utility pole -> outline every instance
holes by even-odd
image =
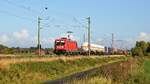
[[[41,53],[41,49],[40,36],[40,31],[41,27],[40,26],[41,22],[41,18],[39,16],[38,19],[38,43],[37,48],[38,46],[38,53],[40,57]]]
[[[83,36],[83,42],[86,42],[86,37],[84,33]]]
[[[114,33],[112,33],[112,55],[114,52]]]
[[[88,54],[90,57],[91,53],[91,48],[90,45],[91,47],[90,39],[90,35],[91,37],[90,32],[90,23],[91,25],[90,17],[87,18],[88,22]]]

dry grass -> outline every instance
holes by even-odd
[[[113,80],[102,77],[95,77],[91,78],[87,78],[80,80],[74,80],[71,82],[65,84],[112,84],[112,81]]]
[[[31,58],[33,59],[26,58],[26,60],[13,59],[15,64],[12,64],[14,63],[8,61],[8,58],[6,63],[6,59],[2,62],[2,59],[1,62],[4,63],[4,61],[8,67],[9,64],[9,67],[1,69],[0,74],[0,84],[34,84],[39,84],[48,80],[53,80],[65,77],[72,74],[82,71],[84,71],[90,69],[94,67],[100,66],[104,64],[109,63],[113,61],[119,61],[124,60],[124,57],[116,58],[104,58],[96,57],[83,57],[79,56],[73,57],[66,57],[62,56],[64,57],[60,57],[42,58]],[[19,62],[23,62],[24,63],[19,63]],[[45,62],[42,62],[43,61]],[[52,62],[49,62],[50,61]]]
[[[111,56],[113,55],[110,56],[61,56],[57,57],[59,56],[55,57],[42,57],[38,58],[40,57],[30,58],[19,58],[15,59],[17,58],[5,59],[0,59],[0,68],[4,68],[10,65],[11,64],[19,63],[30,62],[49,62],[53,61],[58,60],[60,59],[65,61],[66,60],[72,60],[84,58],[98,58],[113,57],[122,57],[118,55]],[[6,55],[4,56],[8,56],[10,55]],[[14,56],[16,55],[11,55]]]

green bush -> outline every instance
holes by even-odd
[[[140,47],[136,47],[132,49],[132,55],[135,56],[144,56],[144,54],[141,48]]]
[[[148,56],[148,53],[150,53],[150,43],[148,42],[140,41],[138,42],[137,40],[136,45],[131,51],[133,56]]]
[[[150,60],[146,60],[144,59],[140,60],[140,58],[137,62],[137,65],[135,69],[130,73],[130,78],[129,76],[128,80],[125,81],[125,84],[150,84],[150,67],[149,69],[150,64]]]

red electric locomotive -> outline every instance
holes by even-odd
[[[78,49],[77,42],[75,41],[73,41],[65,37],[57,39],[55,41],[54,49],[54,53],[59,54],[67,54],[65,55],[72,54],[78,54]]]

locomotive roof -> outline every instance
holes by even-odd
[[[55,40],[67,40],[74,41],[74,40],[69,39],[66,37],[62,37]],[[76,42],[77,41],[75,41],[75,42]]]

